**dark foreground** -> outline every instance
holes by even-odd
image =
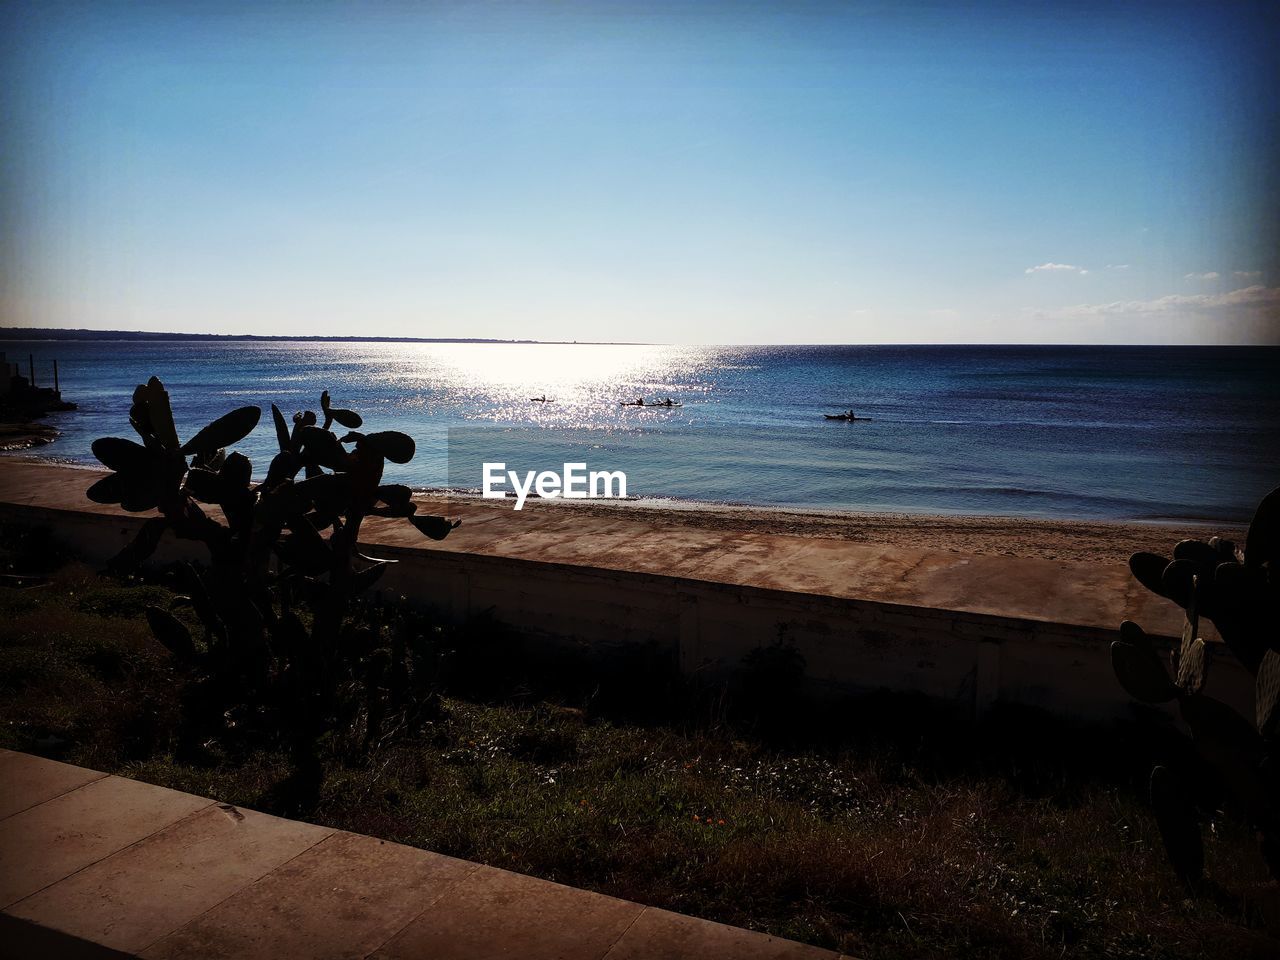
[[[1280,911],[1251,839],[1225,814],[1207,835],[1208,874],[1221,884],[1199,899],[1187,900],[1166,865],[1158,836],[1141,798],[1147,744],[1140,730],[1072,731],[1036,717],[996,716],[974,727],[914,701],[894,698],[818,713],[791,697],[784,663],[763,664],[756,681],[733,693],[680,691],[653,664],[635,663],[613,675],[583,675],[560,666],[553,680],[509,640],[486,630],[437,630],[442,692],[435,715],[415,734],[389,738],[365,751],[335,740],[325,744],[323,779],[301,785],[284,752],[228,727],[224,735],[196,743],[183,735],[181,704],[188,682],[151,636],[141,610],[171,597],[165,585],[113,581],[56,555],[44,540],[18,534],[6,539],[5,571],[25,573],[0,589],[0,744],[266,811],[376,836],[867,957],[1263,957],[1280,951]]]

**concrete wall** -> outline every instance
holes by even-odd
[[[1099,720],[1131,713],[1132,703],[1113,677],[1109,653],[1114,631],[1040,621],[789,592],[681,578],[434,549],[412,549],[373,544],[369,553],[398,561],[379,582],[378,590],[435,608],[455,623],[484,613],[516,631],[548,641],[584,645],[606,657],[610,649],[650,643],[673,654],[683,673],[717,677],[731,674],[751,650],[781,640],[797,648],[806,660],[806,677],[825,690],[908,690],[984,710],[996,701],[1041,707],[1056,713]],[[0,504],[0,520],[49,525],[56,535],[74,543],[89,562],[103,563],[130,541],[143,519]],[[1253,678],[1217,643],[1209,691],[1251,718],[1253,709]],[[167,533],[156,559],[203,559],[202,545],[175,540]]]

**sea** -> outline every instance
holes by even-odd
[[[186,437],[229,409],[252,404],[265,411],[258,429],[238,446],[261,476],[277,448],[269,412],[273,402],[286,414],[319,407],[321,390],[364,418],[363,432],[399,429],[417,440],[417,456],[407,465],[388,464],[387,480],[475,495],[482,488],[484,463],[501,463],[520,474],[584,462],[589,471],[625,471],[629,498],[677,506],[732,504],[817,510],[1151,521],[1247,522],[1260,498],[1280,483],[1280,348],[1032,346],[675,346],[671,345],[174,340],[170,341],[6,341],[0,347],[24,372],[34,356],[37,385],[49,385],[56,359],[63,395],[79,409],[48,418],[63,435],[35,454],[64,462],[92,463],[91,442],[99,436],[132,436],[127,413],[134,386],[156,375],[168,388],[180,434]],[[823,417],[851,408],[859,419],[848,423]],[[648,406],[669,396],[680,406]],[[643,396],[646,407],[622,405]]]

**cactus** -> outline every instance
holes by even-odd
[[[373,619],[356,603],[360,594],[375,584],[394,562],[363,556],[357,547],[362,523],[368,515],[406,519],[430,538],[443,540],[459,521],[419,514],[407,486],[381,483],[385,460],[406,464],[416,453],[413,439],[397,431],[358,433],[364,420],[352,411],[331,406],[328,392],[321,394],[322,425],[313,411],[294,414],[291,428],[276,405],[271,410],[279,449],[261,483],[253,483],[250,460],[227,450],[257,427],[261,410],[246,406],[220,417],[181,444],[163,384],[156,377],[135,390],[129,418],[142,442],[112,437],[96,440],[92,452],[114,472],[89,487],[88,498],[136,512],[158,511],[110,565],[117,573],[131,571],[153,554],[164,532],[206,544],[208,567],[180,566],[179,577],[186,591],[173,608],[190,607],[203,627],[201,643],[169,609],[149,608],[146,616],[156,639],[202,680],[203,725],[241,714],[255,718],[259,728],[289,741],[309,768],[318,736],[339,727],[364,725],[367,747],[389,717],[417,715],[430,690],[423,677],[412,678],[404,617],[385,610]],[[329,429],[335,422],[350,431],[340,438]],[[222,520],[206,509],[218,507]]]
[[[1203,844],[1196,812],[1187,792],[1177,781],[1168,768],[1156,765],[1150,779],[1150,799],[1161,837],[1175,872],[1183,883],[1191,887],[1197,886],[1203,873]]]
[[[1280,688],[1280,491],[1279,487],[1262,500],[1250,526],[1244,550],[1225,538],[1180,541],[1169,558],[1145,551],[1131,556],[1129,567],[1135,578],[1151,591],[1171,600],[1186,610],[1182,638],[1172,657],[1173,676],[1166,670],[1145,632],[1136,624],[1125,620],[1111,649],[1113,667],[1122,687],[1136,699],[1153,704],[1176,700],[1196,748],[1229,793],[1234,796],[1258,833],[1262,852],[1274,878],[1280,881],[1280,785],[1276,778]],[[1151,800],[1165,848],[1179,878],[1192,890],[1199,888],[1203,871],[1203,854],[1195,805],[1183,785],[1186,778],[1165,767],[1157,767],[1151,777]],[[1203,692],[1212,661],[1212,649],[1200,636],[1201,617],[1213,622],[1231,653],[1256,678],[1254,723]]]

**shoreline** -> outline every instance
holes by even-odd
[[[20,453],[51,444],[61,436],[60,431],[49,425],[30,421],[26,422],[2,421],[0,425],[0,453]]]
[[[1126,563],[1132,552],[1148,550],[1168,555],[1178,540],[1220,535],[1242,543],[1248,524],[1205,520],[1136,521],[973,515],[893,513],[848,510],[809,510],[778,507],[644,499],[608,502],[529,499],[522,511],[515,511],[511,501],[486,500],[475,494],[415,488],[415,497],[426,512],[462,511],[468,524],[501,519],[505,524],[519,524],[523,518],[567,517],[574,510],[585,519],[636,522],[668,529],[706,530],[724,534],[771,534],[972,555],[1003,556],[1104,563]],[[7,459],[89,473],[104,472],[101,467],[44,456],[9,454]]]

